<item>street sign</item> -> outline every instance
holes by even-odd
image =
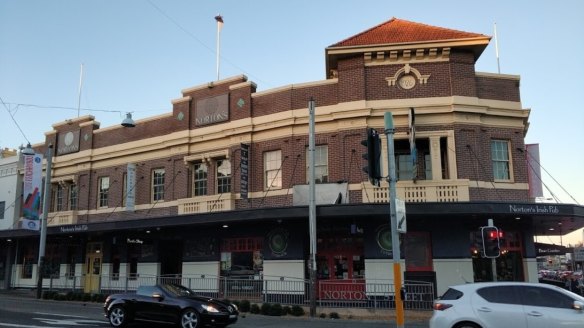
[[[396,211],[397,227],[397,231],[400,233],[406,233],[407,231],[406,210],[405,205],[405,201],[396,198]]]

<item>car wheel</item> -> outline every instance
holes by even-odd
[[[453,327],[454,328],[480,328],[482,327],[474,323],[470,322],[462,322],[464,323],[460,323]]]
[[[195,328],[200,327],[200,317],[197,311],[196,311],[192,309],[187,309],[182,313],[181,318],[180,327],[183,328]]]
[[[127,324],[128,318],[127,314],[125,310],[122,306],[114,306],[110,312],[109,315],[109,321],[112,327],[123,327]]]

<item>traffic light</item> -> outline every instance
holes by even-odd
[[[496,258],[500,256],[499,230],[493,226],[486,226],[481,228],[481,233],[483,245],[483,257],[490,258]]]
[[[365,146],[366,146],[367,152],[363,154],[363,159],[367,160],[367,166],[363,167],[363,171],[367,173],[370,183],[375,186],[380,186],[381,172],[381,140],[378,133],[375,129],[369,128],[367,130],[367,138],[360,143]]]

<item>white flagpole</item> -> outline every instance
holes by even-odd
[[[495,45],[496,57],[498,70],[498,74],[500,74],[500,67],[499,56],[498,41],[497,32],[496,21],[494,24],[494,31]]]
[[[216,66],[217,80],[219,80],[220,76],[219,71],[220,73],[220,35],[223,24],[223,19],[221,15],[218,15],[214,17],[217,22],[217,32],[216,49],[217,47],[216,56]]]
[[[79,87],[78,94],[78,118],[80,115],[80,105],[82,88],[83,80],[83,63],[81,64],[80,73]]]

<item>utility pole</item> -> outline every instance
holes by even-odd
[[[399,237],[396,210],[397,206],[396,191],[396,181],[394,147],[394,137],[395,131],[393,121],[392,113],[388,112],[384,113],[385,128],[385,132],[387,139],[388,158],[389,188],[390,222],[392,241],[393,269],[394,281],[394,294],[396,317],[396,323],[398,328],[404,328],[404,309],[402,297],[402,281],[400,260],[401,260]]]
[[[50,201],[51,187],[52,156],[53,145],[49,144],[47,151],[47,162],[44,187],[43,202],[43,208],[40,226],[40,231],[39,254],[37,269],[37,299],[42,298],[43,277],[45,257],[46,240],[48,220],[49,205]]]
[[[310,244],[310,254],[309,263],[310,273],[310,316],[315,318],[316,314],[316,236],[316,215],[315,192],[315,101],[311,98],[308,105],[309,113],[309,222]]]

